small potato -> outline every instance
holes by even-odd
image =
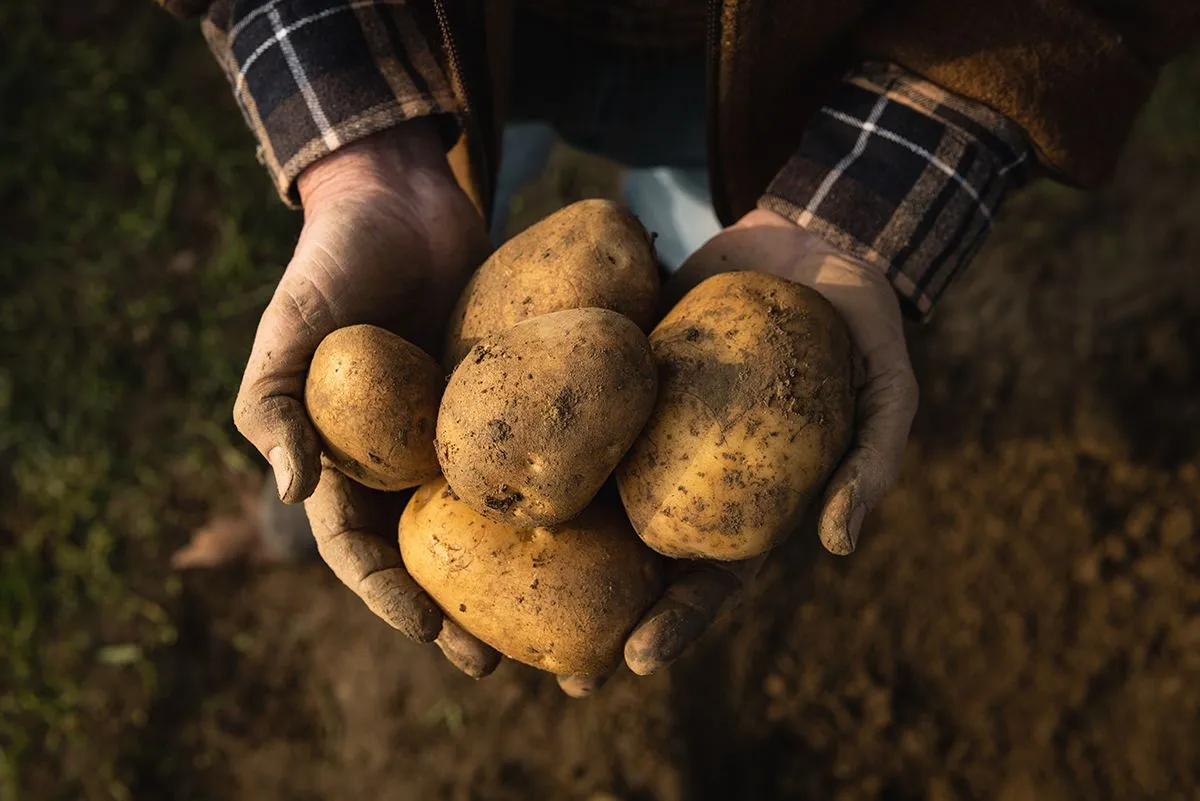
[[[439,471],[434,443],[436,413],[445,383],[440,365],[418,347],[384,329],[369,325],[356,325],[335,330],[320,343],[313,357],[305,385],[305,404],[310,417],[323,442],[326,454],[342,473],[371,488],[394,491],[416,486],[438,475]]]
[[[796,529],[850,443],[854,420],[853,355],[848,331],[830,304],[814,290],[783,279],[750,271],[713,276],[685,295],[649,337],[660,372],[660,390],[654,413],[616,474],[622,499],[636,531],[651,548],[670,557],[745,560],[765,553]]]
[[[648,341],[635,324],[621,314],[601,309],[579,309],[539,316],[479,341],[454,372],[443,397],[437,424],[438,457],[447,480],[467,505],[493,520],[521,526],[553,525],[574,517],[591,501],[635,439],[654,406],[657,376]]]
[[[399,521],[399,544],[403,561],[411,576],[459,626],[510,658],[555,674],[605,675],[619,664],[627,635],[662,592],[664,584],[663,560],[639,542],[615,497],[600,497],[572,522],[551,528],[521,528],[487,520],[464,504],[441,477],[417,489]]]
[[[536,316],[566,309],[596,307],[619,312],[630,318],[647,334],[654,326],[659,302],[659,276],[651,239],[637,219],[625,208],[610,201],[594,199],[576,202],[547,217],[505,243],[479,268],[466,288],[449,320],[445,362],[451,370],[479,339]]]

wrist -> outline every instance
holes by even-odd
[[[434,123],[428,117],[404,122],[341,148],[313,163],[297,176],[297,188],[306,214],[344,199],[382,193],[400,195],[441,185],[456,186]]]
[[[757,207],[741,218],[733,227],[756,230],[761,234],[757,239],[764,244],[754,260],[757,269],[812,287],[832,301],[841,311],[845,306],[861,304],[853,296],[871,295],[877,313],[899,318],[899,301],[883,270],[833,245],[821,235],[772,210]]]
[[[748,212],[735,223],[735,227],[767,227],[787,229],[795,229],[800,228],[795,222],[782,215],[768,209],[757,207]]]
[[[754,231],[754,241],[757,247],[754,260],[756,269],[790,280],[808,283],[815,264],[843,264],[852,269],[871,269],[857,259],[840,251],[820,235],[798,224],[789,218],[769,209],[755,208],[748,212],[731,227],[736,230]]]

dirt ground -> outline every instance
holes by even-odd
[[[479,683],[455,673],[432,647],[412,645],[375,619],[319,565],[164,577],[166,558],[196,523],[232,502],[214,479],[214,452],[236,467],[228,409],[253,324],[293,233],[262,182],[252,195],[241,176],[258,168],[217,73],[190,32],[141,35],[128,46],[79,49],[58,84],[34,82],[42,67],[2,74],[7,87],[75,103],[77,118],[112,127],[76,137],[69,119],[53,140],[80,163],[36,172],[47,209],[94,191],[127,210],[182,163],[179,197],[148,208],[144,225],[108,223],[84,230],[75,249],[11,262],[30,310],[64,296],[62,318],[35,330],[75,330],[53,361],[30,349],[29,370],[92,371],[90,342],[102,344],[96,375],[160,375],[83,391],[7,381],[31,430],[51,410],[134,397],[138,420],[164,420],[106,445],[132,462],[61,461],[40,500],[2,510],[0,552],[22,538],[93,472],[98,487],[61,526],[85,550],[99,519],[111,518],[125,545],[87,547],[122,592],[153,600],[124,617],[71,601],[30,601],[57,636],[21,666],[16,704],[0,689],[0,718],[25,704],[50,723],[14,726],[31,732],[18,777],[31,798],[268,801],[720,801],[1181,800],[1200,800],[1200,251],[1200,60],[1174,71],[1126,155],[1114,185],[1095,196],[1040,186],[1011,203],[986,250],[910,341],[923,395],[900,486],[870,518],[856,555],[830,557],[807,530],[775,554],[744,603],[669,672],[646,680],[620,673],[593,700],[569,701],[550,677],[510,663]],[[82,305],[56,284],[34,285],[34,264],[81,263],[107,232],[148,244],[146,254],[113,249],[109,272],[71,292],[98,298],[90,330],[78,321]],[[594,162],[559,153],[543,182],[523,195],[521,213],[530,220],[568,198],[612,192],[612,175]],[[52,564],[29,581],[72,598],[103,583],[93,577],[50,583],[75,562],[49,559],[67,546],[37,540],[4,577]],[[158,293],[113,303],[102,289],[130,260]],[[117,644],[139,614],[165,632],[158,647],[94,649],[89,638]],[[64,52],[28,24],[29,64],[65,64]],[[96,404],[70,431],[79,440],[128,408]],[[189,94],[195,82],[222,94],[219,129]],[[179,220],[202,221],[191,262],[179,262]],[[45,217],[80,224],[111,217],[64,208]],[[18,464],[33,448],[9,449],[0,441],[0,465]],[[145,444],[150,430],[164,442],[189,437],[168,454]],[[111,12],[111,40],[128,35],[127,17]],[[79,681],[78,705],[51,669]],[[0,611],[25,596],[0,585]],[[87,171],[98,163],[118,172],[106,184]],[[18,750],[0,741],[0,798],[5,762]],[[127,501],[112,475],[143,492]],[[135,29],[158,31],[174,24],[155,18]],[[38,150],[30,139],[21,150],[36,167]],[[189,427],[184,416],[220,421]]]
[[[811,531],[778,552],[745,603],[670,672],[646,680],[620,674],[592,701],[568,701],[549,677],[510,663],[481,683],[456,675],[431,647],[411,646],[375,620],[320,568],[192,578],[187,585],[188,620],[171,700],[153,713],[159,729],[175,731],[197,759],[190,794],[242,799],[566,799],[640,801],[788,799],[1003,799],[1200,799],[1200,418],[1200,288],[1195,279],[1200,247],[1200,172],[1151,147],[1133,147],[1113,188],[1092,198],[1053,188],[1036,189],[1011,207],[1000,234],[945,301],[934,322],[910,336],[924,395],[901,486],[870,519],[859,553],[842,560],[821,552]],[[557,184],[530,190],[527,212],[555,195],[604,191],[560,157]]]

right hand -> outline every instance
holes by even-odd
[[[403,569],[397,544],[398,496],[369,490],[340,474],[321,458],[321,444],[306,413],[302,394],[313,351],[327,334],[346,325],[369,323],[389,329],[436,355],[448,314],[473,270],[485,259],[490,249],[485,223],[453,177],[431,121],[416,120],[357,142],[320,159],[299,176],[298,185],[306,216],[296,249],[260,322],[234,408],[235,425],[272,465],[282,500],[292,503],[304,501],[320,554],[333,571],[377,615],[412,639],[425,642],[436,638],[457,666],[471,673],[485,672],[492,654],[449,623],[444,632],[440,610]]]

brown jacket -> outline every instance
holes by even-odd
[[[1066,183],[1091,188],[1107,179],[1136,115],[1148,97],[1161,67],[1191,46],[1200,32],[1200,2],[1193,0],[777,0],[711,0],[709,13],[710,105],[710,154],[715,206],[726,222],[750,209],[795,150],[809,119],[841,75],[856,64],[870,59],[898,64],[961,96],[984,103],[1019,124],[1032,143],[1042,167]],[[511,8],[505,0],[440,0],[431,6],[431,24],[450,46],[442,49],[455,89],[470,112],[470,179],[478,197],[489,197],[505,100]]]
[[[779,213],[887,274],[908,314],[921,320],[983,244],[1009,192],[1025,181],[1035,166],[1069,184],[1091,187],[1105,180],[1162,66],[1192,43],[1200,28],[1200,0],[705,0],[682,0],[521,0],[582,33],[596,34],[607,20],[618,39],[639,38],[642,47],[696,38],[706,28],[709,70],[708,137],[711,185],[718,214],[726,224],[756,205]],[[455,173],[482,211],[491,203],[509,84],[512,0],[160,0],[177,12],[205,13],[205,32],[260,146],[260,153],[284,199],[296,204],[295,179],[307,166],[346,144],[415,117],[430,116],[442,121]]]

